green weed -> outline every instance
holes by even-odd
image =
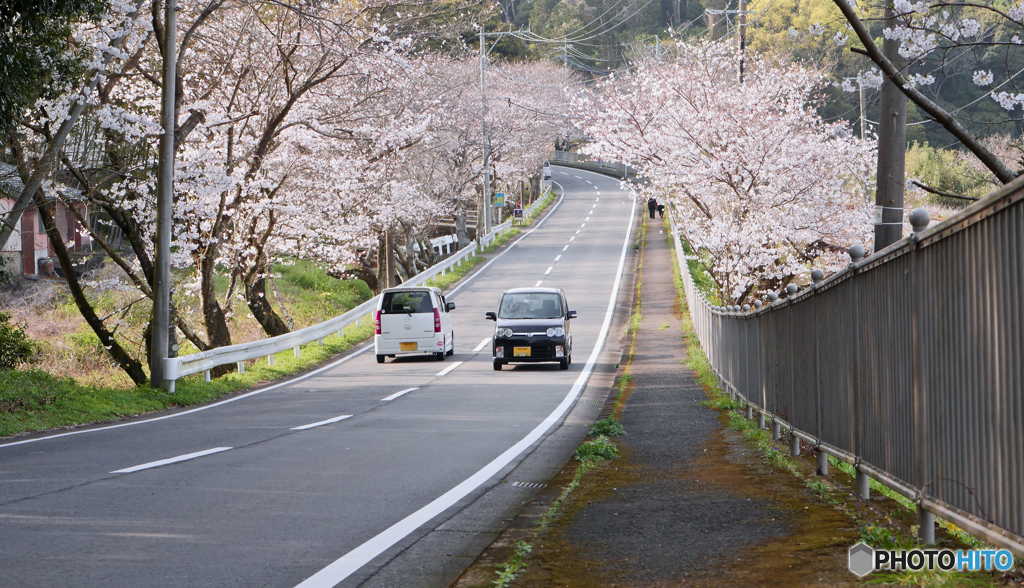
[[[608,436],[608,437],[624,435],[625,431],[620,422],[611,417],[610,417],[603,420],[596,422],[590,427],[589,434],[591,436]]]
[[[532,552],[532,545],[521,540],[516,543],[516,548],[512,556],[508,562],[496,565],[498,569],[496,572],[498,579],[494,581],[493,585],[497,588],[502,588],[506,586],[515,578],[517,573],[522,569],[528,567],[522,560]]]
[[[583,462],[594,462],[615,459],[619,456],[617,446],[613,443],[604,435],[599,435],[595,440],[581,444],[576,450],[576,459]]]

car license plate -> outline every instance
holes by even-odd
[[[514,347],[514,357],[527,357],[531,356],[531,347]]]
[[[417,351],[417,342],[401,342],[400,345],[400,350],[404,352],[407,351]]]

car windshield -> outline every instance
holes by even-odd
[[[562,314],[561,300],[558,293],[512,293],[503,295],[499,312],[499,318],[508,319],[547,319],[560,318]]]
[[[384,294],[381,309],[382,313],[386,314],[399,313],[430,313],[434,310],[430,297],[430,293],[426,291],[412,291],[408,292],[389,292]]]

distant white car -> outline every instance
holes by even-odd
[[[452,355],[454,348],[454,334],[449,312],[455,309],[455,304],[446,301],[440,289],[432,287],[389,288],[382,292],[375,316],[375,331],[374,344],[377,363],[384,363],[386,357],[395,357],[399,355],[413,355],[432,354],[442,362],[446,355]]]
[[[552,170],[549,162],[544,162],[542,170],[542,180],[550,180],[552,177]]]

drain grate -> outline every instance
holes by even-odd
[[[548,485],[543,483],[525,482],[518,482],[511,482],[511,486],[519,488],[523,488],[538,489],[544,488]]]
[[[595,401],[583,400],[585,401],[580,401],[581,403],[594,404],[603,404],[606,402],[602,401]]]

